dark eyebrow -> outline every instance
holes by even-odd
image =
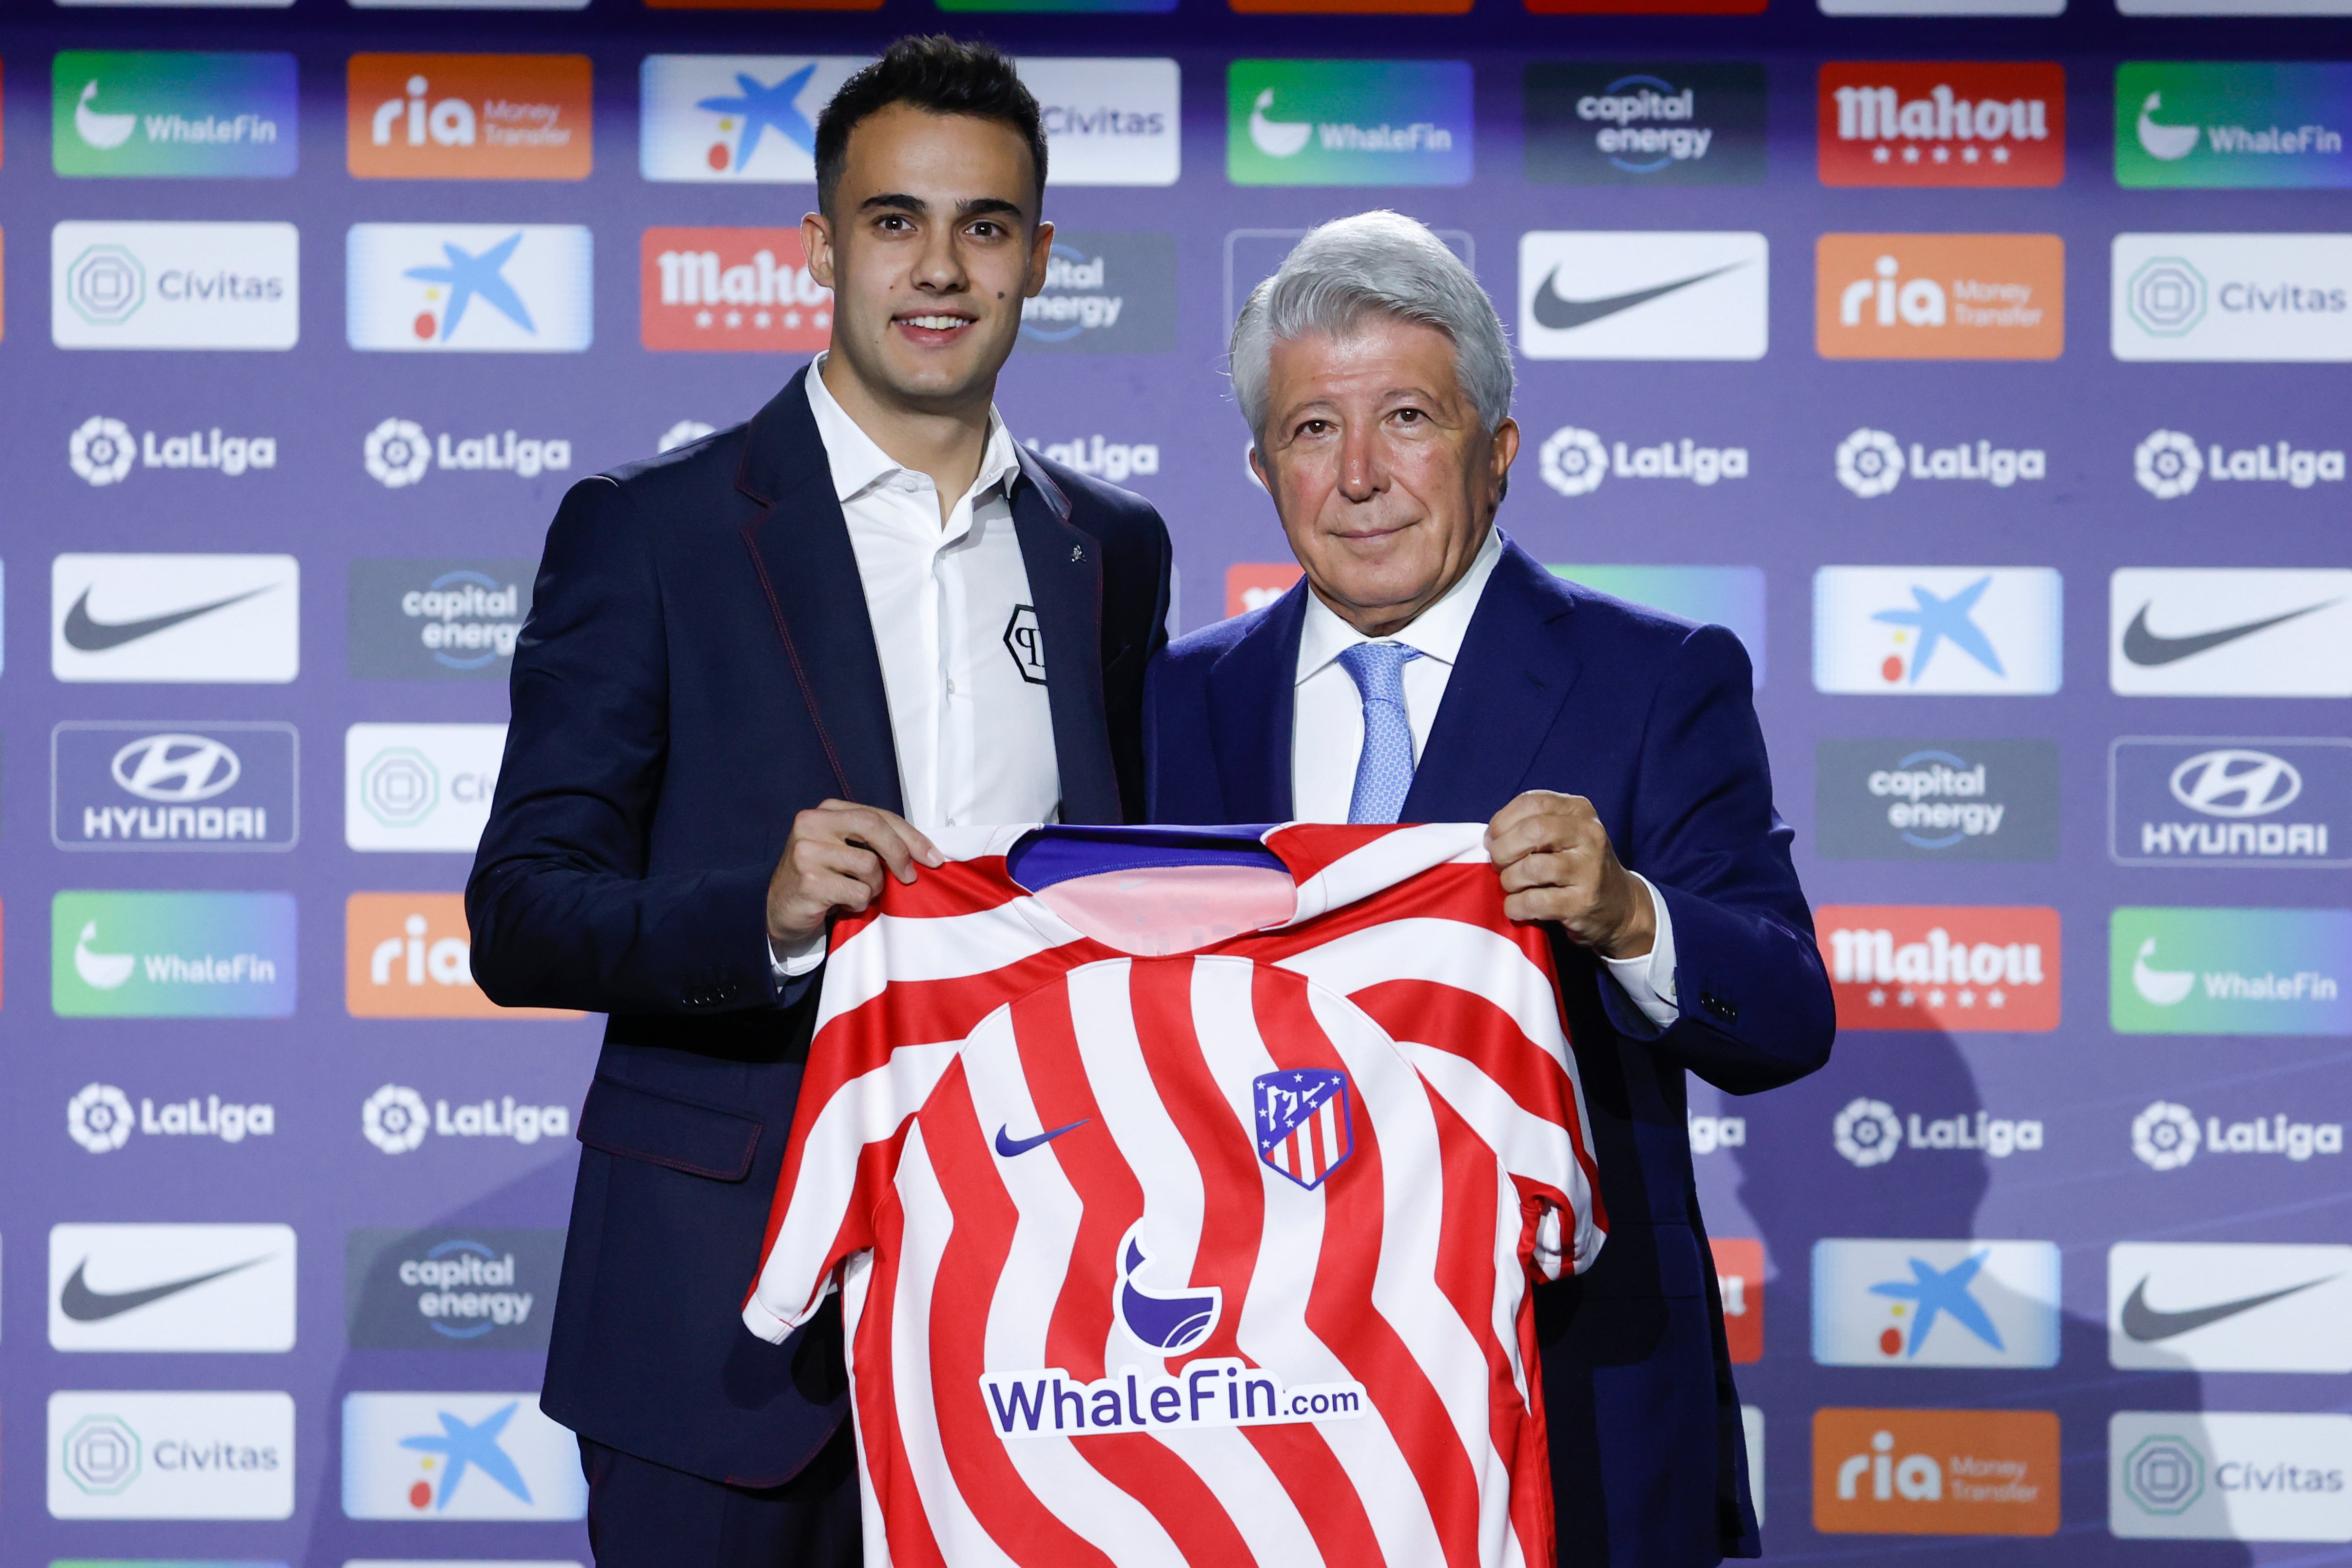
[[[887,210],[898,210],[919,215],[928,212],[928,205],[919,198],[903,193],[885,193],[868,198],[861,204],[860,211]]]
[[[883,193],[868,198],[860,204],[860,212],[898,211],[919,216],[929,214],[929,204],[919,198],[904,193]],[[1018,204],[1002,198],[980,197],[958,203],[956,211],[960,220],[984,215],[1008,214],[1017,219],[1025,219],[1025,214]]]
[[[1004,214],[1025,221],[1025,213],[1017,204],[1000,198],[981,197],[959,203],[958,213],[961,218]]]

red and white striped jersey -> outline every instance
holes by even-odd
[[[1257,1563],[1284,1568],[1549,1568],[1555,1540],[1530,1286],[1591,1263],[1604,1238],[1581,1099],[1544,935],[1508,920],[1479,824],[1291,827],[1234,834],[1196,864],[1160,830],[980,829],[933,836],[948,860],[835,929],[806,1072],[745,1322],[772,1343],[809,1318],[832,1285],[843,1292],[869,1563],[1001,1568]]]

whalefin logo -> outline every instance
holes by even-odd
[[[1141,1222],[1130,1228],[1119,1245],[1114,1296],[1118,1321],[1134,1340],[1165,1355],[1179,1355],[1200,1346],[1213,1332],[1222,1316],[1222,1288],[1212,1286],[1173,1294],[1160,1294],[1137,1284],[1137,1276],[1152,1262],[1152,1254],[1141,1241]]]

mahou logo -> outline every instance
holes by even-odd
[[[812,352],[824,350],[830,340],[832,293],[815,281],[807,270],[800,231],[795,227],[657,227],[646,230],[641,240],[641,341],[652,350],[755,350]]]
[[[1816,910],[1816,928],[1830,967],[1839,1026],[1847,1029],[2047,1032],[2060,1022],[2060,916],[2054,908],[2033,906],[1830,906]]]
[[[1822,183],[1833,186],[2055,186],[2063,181],[2064,166],[2064,72],[2053,62],[1829,62],[1821,68],[1819,100],[1819,173]]]

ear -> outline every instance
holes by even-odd
[[[1272,477],[1269,472],[1264,454],[1254,440],[1247,451],[1247,461],[1250,471],[1258,483],[1269,495],[1273,494]]]
[[[835,269],[830,222],[822,213],[811,212],[803,215],[801,226],[805,265],[814,281],[829,289],[835,287]]]
[[[1499,505],[1507,489],[1508,475],[1520,445],[1520,431],[1515,421],[1507,417],[1496,429],[1491,437],[1490,464],[1490,481],[1493,490],[1490,505]]]
[[[1024,298],[1034,298],[1040,294],[1046,281],[1051,250],[1055,232],[1054,225],[1048,221],[1039,221],[1033,235],[1024,291]]]

